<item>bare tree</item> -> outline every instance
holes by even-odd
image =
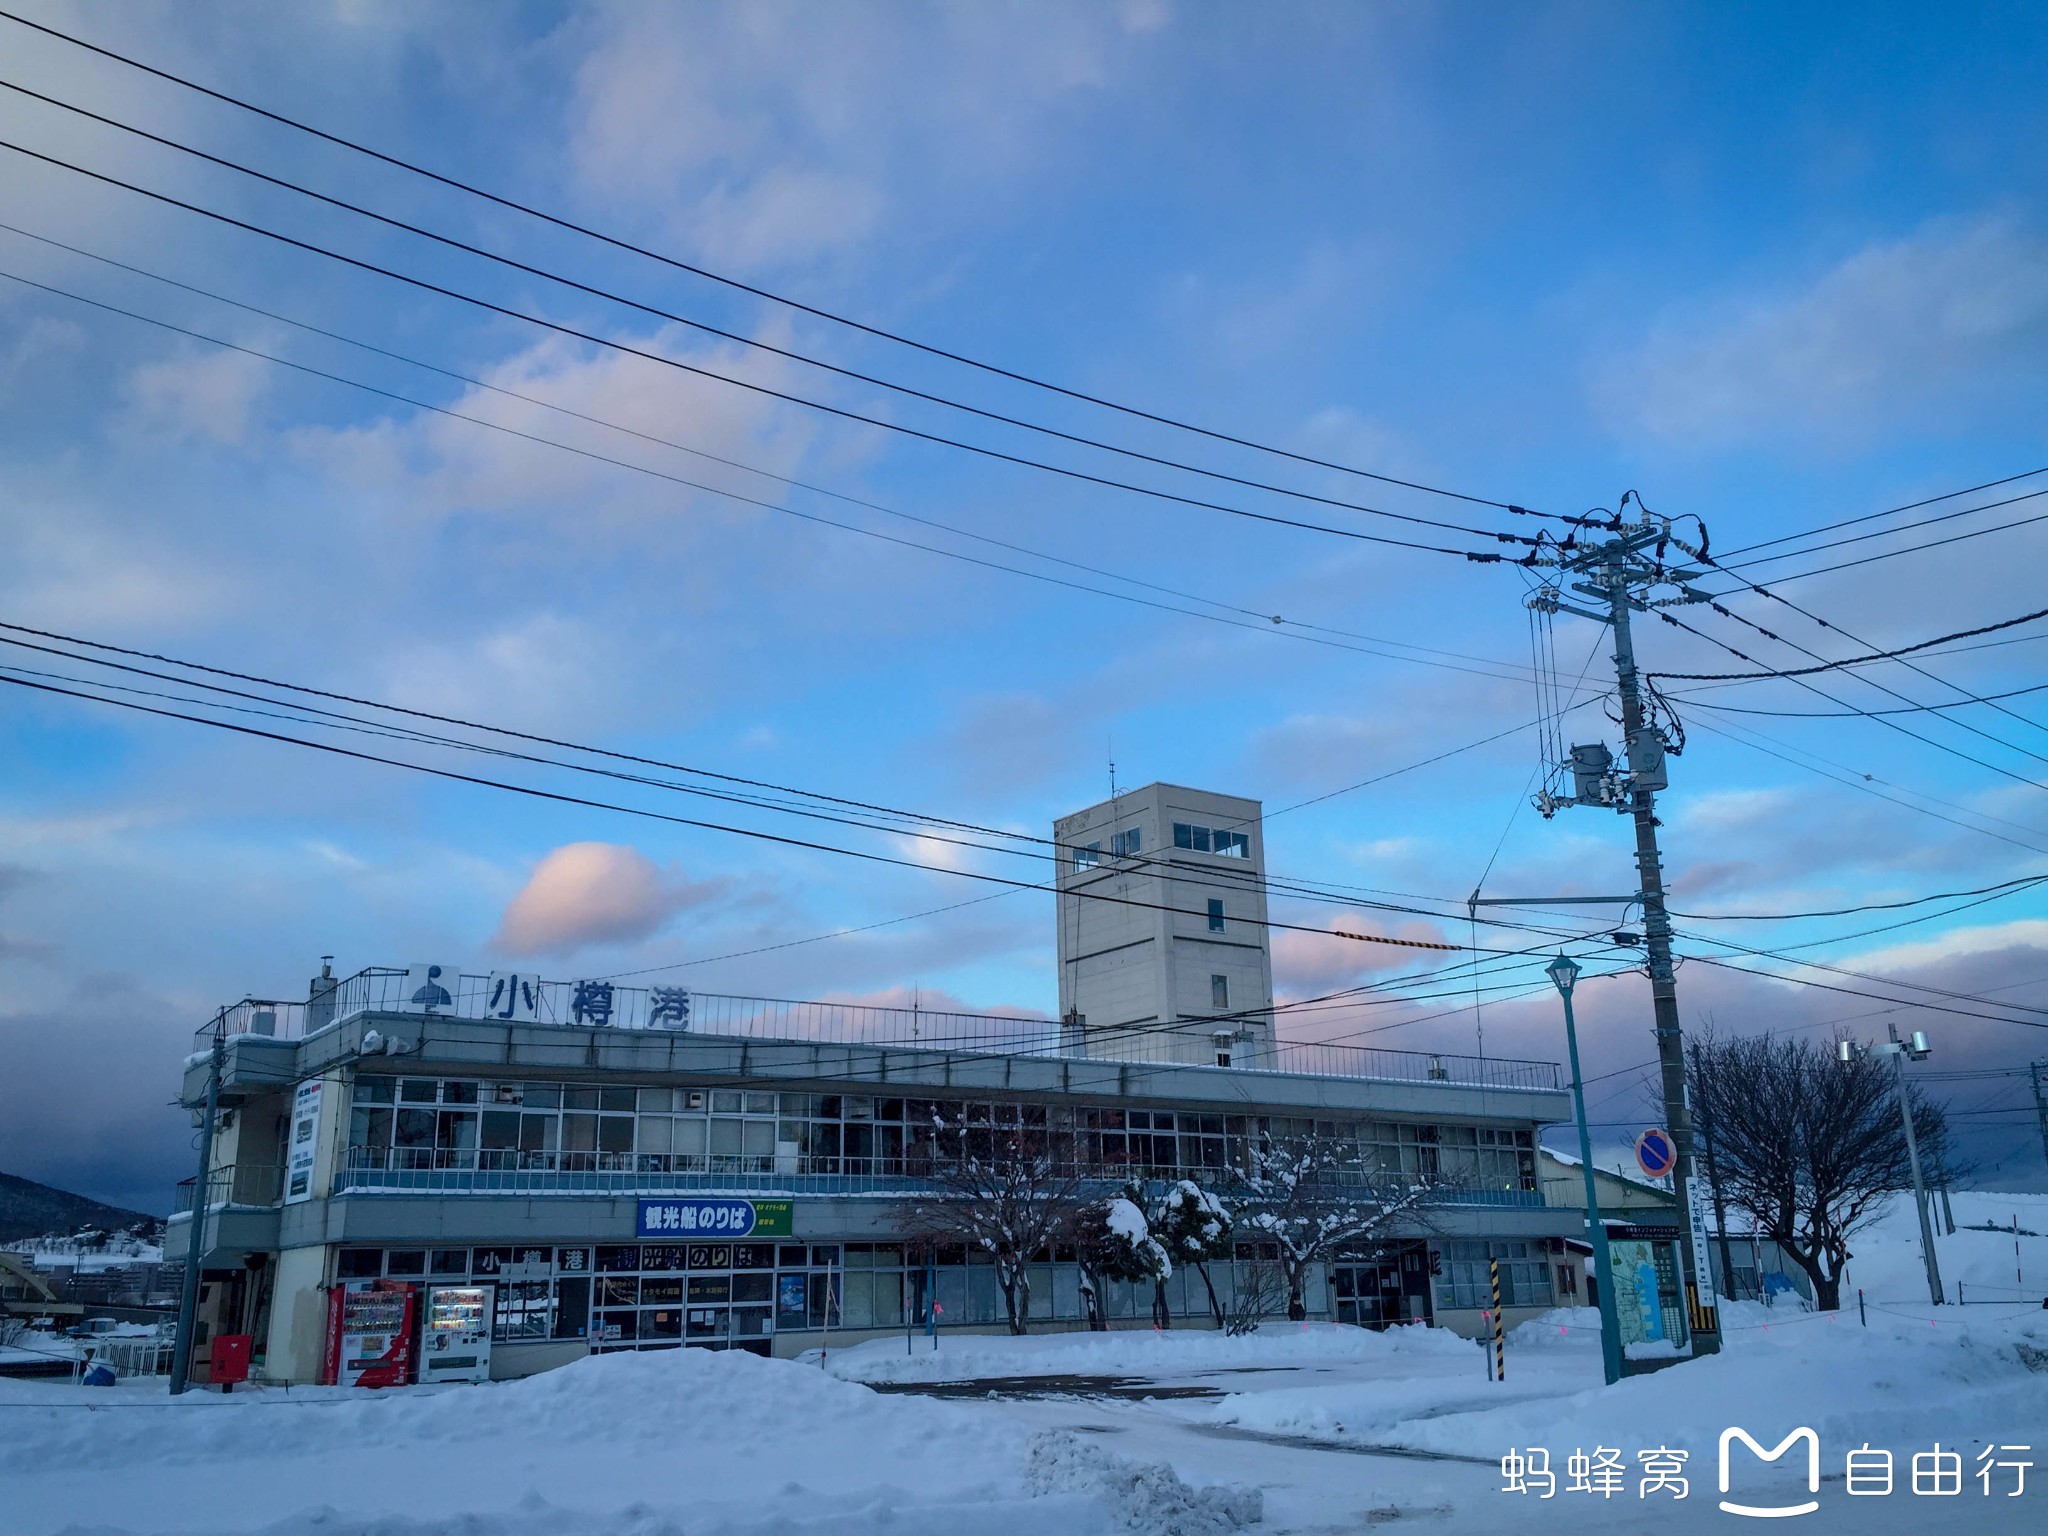
[[[1286,1284],[1276,1260],[1259,1255],[1259,1249],[1275,1247],[1270,1244],[1239,1244],[1240,1253],[1248,1247],[1255,1256],[1248,1259],[1241,1256],[1233,1266],[1233,1284],[1222,1327],[1228,1336],[1241,1336],[1255,1332],[1264,1320],[1281,1309],[1286,1299]]]
[[[1273,1241],[1287,1293],[1287,1317],[1295,1322],[1306,1318],[1305,1283],[1309,1267],[1341,1258],[1375,1258],[1387,1249],[1398,1227],[1427,1227],[1429,1214],[1442,1198],[1444,1185],[1429,1176],[1377,1172],[1360,1167],[1356,1143],[1340,1138],[1310,1136],[1252,1148],[1238,1201],[1240,1233]]]
[[[1087,1203],[1083,1174],[1071,1157],[1071,1148],[1032,1131],[979,1132],[971,1139],[959,1130],[940,1125],[927,1176],[932,1194],[911,1212],[912,1234],[933,1241],[962,1243],[993,1260],[1011,1332],[1024,1335],[1029,1311],[1030,1283],[1027,1267],[1057,1240],[1072,1234]]]
[[[1688,1053],[1688,1090],[1696,1113],[1703,1111],[1713,1128],[1717,1169],[1725,1202],[1750,1217],[1811,1278],[1818,1310],[1838,1309],[1842,1273],[1851,1255],[1850,1239],[1879,1215],[1891,1196],[1911,1182],[1893,1064],[1876,1056],[1839,1061],[1834,1045],[1784,1037],[1695,1035]],[[1932,1160],[1947,1153],[1948,1131],[1942,1111],[1909,1086],[1908,1101],[1922,1154]]]

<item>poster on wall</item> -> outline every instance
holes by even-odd
[[[1667,1336],[1664,1326],[1653,1243],[1611,1239],[1608,1245],[1618,1337],[1625,1351],[1630,1345],[1663,1342]]]
[[[656,1199],[642,1198],[637,1202],[636,1237],[711,1236],[724,1238],[791,1235],[793,1204],[787,1200],[752,1200],[721,1198],[669,1197]]]
[[[330,1304],[326,1379],[330,1385],[376,1387],[404,1385],[410,1379],[415,1311],[415,1288],[407,1282],[381,1279],[340,1282],[329,1292]]]
[[[287,1155],[285,1203],[299,1203],[311,1198],[320,1137],[324,1080],[315,1078],[298,1084],[294,1096]]]

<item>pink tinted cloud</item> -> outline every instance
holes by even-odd
[[[673,871],[665,871],[634,848],[614,844],[583,842],[562,846],[544,857],[504,911],[494,945],[508,955],[565,954],[593,945],[631,943],[654,934],[677,912],[713,899],[724,889],[722,881],[689,882]]]

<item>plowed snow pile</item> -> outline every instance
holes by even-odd
[[[1257,1495],[1192,1489],[1165,1467],[1133,1464],[1092,1446],[1034,1446],[1027,1428],[944,1401],[879,1395],[804,1365],[734,1353],[681,1350],[600,1357],[524,1381],[388,1394],[327,1390],[166,1397],[19,1382],[1,1384],[0,1501],[10,1536],[61,1532],[319,1532],[323,1536],[536,1536],[589,1532],[604,1536],[888,1529],[895,1536],[974,1530],[980,1536],[1045,1532],[1211,1536],[1256,1517]]]

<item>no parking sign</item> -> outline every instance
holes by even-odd
[[[1655,1127],[1642,1133],[1635,1145],[1635,1152],[1640,1166],[1647,1175],[1653,1178],[1660,1178],[1670,1175],[1675,1167],[1676,1159],[1675,1143],[1666,1131]]]

